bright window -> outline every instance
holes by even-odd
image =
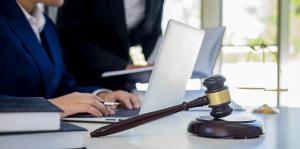
[[[222,68],[222,72],[226,77],[231,87],[237,90],[233,96],[234,100],[235,100],[242,105],[253,106],[261,105],[266,103],[272,106],[276,106],[276,92],[270,92],[257,89],[237,89],[242,87],[249,88],[257,88],[276,89],[277,73],[276,57],[277,47],[277,12],[277,0],[223,0],[223,11],[222,15],[223,25],[227,27],[223,42],[224,46],[222,50],[223,53],[222,58],[223,63]]]
[[[284,70],[283,83],[288,87],[289,91],[283,94],[282,106],[283,105],[293,107],[300,107],[299,97],[300,93],[299,83],[300,69],[300,16],[300,1],[298,0],[290,0],[290,21],[289,25],[290,29],[289,28],[290,33],[289,34],[290,48],[288,52],[288,60],[287,65],[284,66]]]
[[[201,9],[200,4],[200,0],[165,0],[164,7],[163,19],[162,26],[163,30],[165,30],[167,23],[169,19],[173,19],[190,25],[196,27],[200,27],[200,15]]]

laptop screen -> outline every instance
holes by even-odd
[[[155,64],[151,76],[148,89],[145,96],[141,110],[141,113],[145,113],[157,110],[179,104],[183,101],[186,86],[188,81],[191,77],[192,72],[201,46],[204,35],[203,31],[178,22],[176,21],[170,20],[167,26],[167,28],[159,50]]]

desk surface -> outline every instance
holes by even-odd
[[[191,111],[185,112],[181,112],[171,116],[140,126],[136,128],[105,137],[97,138],[91,138],[87,132],[84,140],[85,146],[89,149],[97,148],[118,149],[118,148],[123,149],[164,149],[168,148],[177,149],[215,149],[219,148],[226,149],[238,148],[253,149],[300,149],[300,108],[286,108],[284,107],[280,109],[281,114],[271,115],[253,115],[249,110],[242,112],[235,112],[234,115],[248,116],[252,116],[261,121],[264,125],[266,133],[265,135],[255,139],[245,139],[241,140],[225,139],[215,139],[199,137],[188,133],[186,130],[189,122],[195,118],[195,117],[208,114],[207,112]],[[106,125],[99,123],[73,123],[86,128],[90,132],[101,126]]]

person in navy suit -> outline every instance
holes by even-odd
[[[57,19],[57,24],[60,40],[63,47],[66,66],[71,74],[80,85],[99,85],[113,89],[122,89],[131,90],[132,86],[126,86],[130,80],[127,76],[123,76],[107,78],[101,78],[102,72],[137,68],[131,64],[129,57],[129,49],[133,46],[140,45],[147,60],[155,46],[157,40],[162,33],[161,25],[163,10],[163,6],[164,0],[65,0],[65,4],[59,9]]]
[[[59,6],[63,4],[64,0],[1,0],[0,5],[0,95],[8,96],[31,97],[44,97],[54,104],[61,108],[65,112],[61,115],[64,117],[78,113],[88,113],[99,116],[115,114],[112,109],[103,105],[103,101],[118,101],[122,103],[129,109],[135,108],[139,108],[140,104],[137,96],[124,91],[116,91],[114,92],[96,87],[82,87],[76,86],[74,79],[69,75],[64,66],[60,46],[54,24],[50,20],[47,16],[43,15],[37,4],[40,2],[46,5]]]

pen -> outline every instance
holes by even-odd
[[[117,102],[109,102],[105,101],[99,97],[97,97],[97,98],[100,102],[106,106],[117,106],[121,103]]]
[[[106,106],[117,106],[121,103],[116,102],[101,102]]]

